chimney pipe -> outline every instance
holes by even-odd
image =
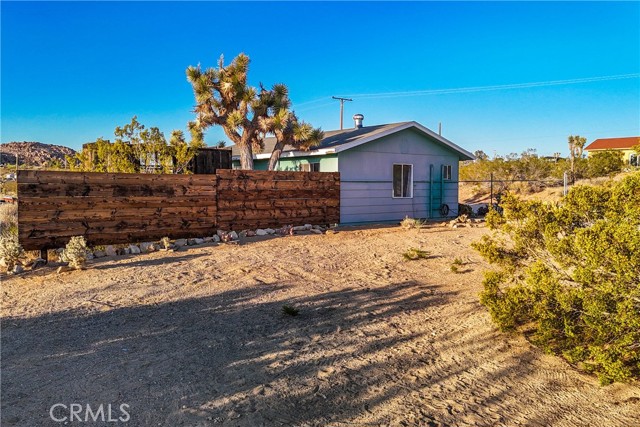
[[[362,128],[363,126],[362,121],[363,123],[364,116],[361,114],[355,114],[353,117],[354,122],[356,130],[358,128]]]

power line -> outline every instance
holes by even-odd
[[[399,91],[372,93],[353,94],[349,95],[350,97],[369,98],[384,98],[413,96],[447,94],[468,93],[486,91],[541,87],[566,85],[587,83],[628,79],[632,79],[640,77],[640,73],[633,73],[631,74],[625,74],[604,76],[572,79],[522,83],[468,87],[441,89],[433,89],[409,91]],[[324,97],[296,104],[296,107],[316,103],[328,99]],[[314,106],[309,108],[318,108]]]
[[[640,77],[640,73],[627,74],[563,80],[557,80],[538,82],[521,83],[485,86],[441,89],[406,91],[354,94],[348,96],[364,98],[383,98],[407,96],[432,95],[439,94],[451,94],[477,92],[484,91],[501,90],[527,88],[564,85],[586,83],[626,79],[636,78]]]

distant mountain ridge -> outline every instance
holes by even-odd
[[[22,141],[24,142],[12,142],[0,144],[0,163],[5,164],[15,164],[17,154],[19,165],[44,166],[53,159],[58,159],[64,161],[66,155],[71,155],[75,154],[75,150],[64,146],[34,142]]]

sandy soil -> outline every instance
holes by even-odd
[[[56,275],[52,266],[2,281],[2,426],[61,426],[48,418],[51,405],[60,403],[129,405],[130,426],[633,426],[640,425],[640,388],[628,385],[599,386],[594,378],[577,372],[558,358],[544,354],[519,337],[499,334],[478,302],[482,270],[487,266],[467,246],[487,231],[483,228],[457,229],[430,227],[419,231],[388,228],[343,230],[336,234],[250,239],[240,245],[207,245],[174,252],[96,260],[86,270]],[[431,258],[404,262],[400,254],[413,245],[431,251]],[[289,317],[280,312],[284,303],[301,309],[298,317]],[[456,256],[465,262],[459,274],[449,271]]]

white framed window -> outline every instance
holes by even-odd
[[[320,170],[320,162],[312,162],[314,163],[310,163],[310,171],[315,172],[319,172]]]
[[[393,164],[393,183],[392,198],[413,198],[413,164]]]
[[[451,180],[452,178],[452,166],[450,165],[443,165],[443,170],[442,172],[444,181],[445,180]]]

